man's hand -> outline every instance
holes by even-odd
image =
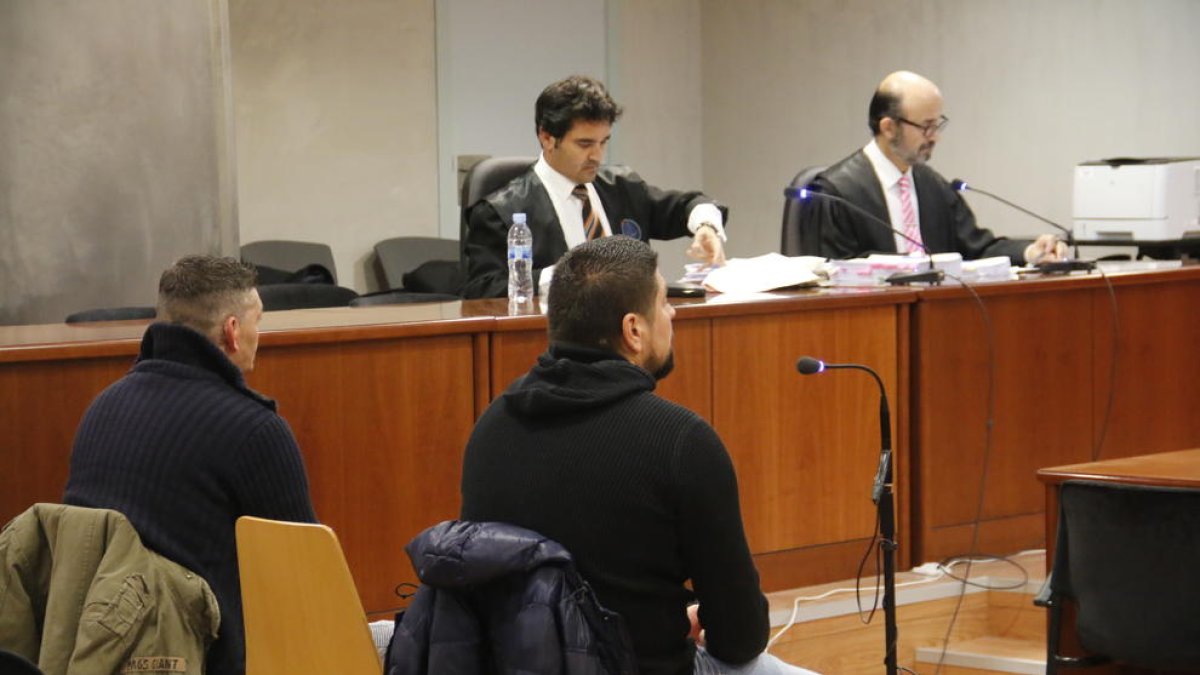
[[[699,604],[692,604],[687,607],[687,613],[691,626],[688,637],[692,639],[698,646],[704,646],[705,642],[704,635],[704,631],[700,623],[698,615]]]
[[[1045,234],[1040,236],[1026,248],[1024,253],[1027,264],[1034,264],[1042,262],[1052,262],[1066,259],[1068,249],[1066,244],[1055,235]]]
[[[722,266],[726,263],[723,247],[723,243],[712,226],[701,225],[696,231],[692,243],[687,252],[690,257],[707,262],[715,267]]]

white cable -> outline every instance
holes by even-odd
[[[936,566],[936,572],[926,579],[916,579],[895,585],[897,590],[907,586],[916,586],[933,583],[938,580],[953,572],[955,567],[970,562],[974,565],[986,562],[995,562],[999,559],[995,557],[979,557],[975,558],[961,557],[954,557],[944,563],[924,563]],[[800,610],[800,603],[819,601],[824,598],[854,591],[851,586],[846,589],[831,589],[817,596],[799,597],[792,601],[792,615],[788,619],[784,626],[767,641],[767,652],[796,622],[796,616]],[[1046,549],[1027,549],[1008,556],[1009,557],[1018,557],[1034,555],[1045,555]],[[913,567],[913,574],[924,574],[916,570],[925,566]]]
[[[787,623],[769,640],[765,651],[769,652],[772,647],[796,622],[800,603],[821,600],[836,594],[856,591],[854,587],[835,588],[815,596],[799,597],[794,599],[792,613]],[[995,562],[997,558],[981,558],[969,559],[965,557],[951,559],[945,564],[936,564],[936,573],[929,577],[896,584],[896,588],[907,587],[926,584],[939,580],[946,576],[958,565],[969,561],[974,564],[990,562]],[[1041,554],[1045,554],[1045,549],[1029,549],[1007,556],[1013,558]]]
[[[853,586],[845,588],[835,588],[815,596],[794,598],[792,612],[788,621],[768,642],[764,651],[768,652],[784,633],[790,629],[796,622],[800,603],[821,600],[836,594],[857,591]],[[896,584],[895,588],[900,588],[928,584],[940,579],[945,575],[942,570],[935,576]],[[880,590],[877,585],[876,591]]]

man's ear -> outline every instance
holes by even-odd
[[[543,150],[548,150],[554,147],[556,147],[557,141],[552,135],[543,128],[539,128],[537,134],[539,142]]]
[[[892,138],[896,130],[898,123],[896,120],[890,117],[884,117],[880,119],[879,126],[881,134],[886,138]]]
[[[237,315],[231,315],[225,318],[220,327],[220,345],[227,354],[232,356],[242,350],[237,339],[237,333],[240,326],[240,321]]]
[[[629,358],[636,358],[644,351],[646,336],[644,321],[640,315],[631,312],[622,316],[622,333],[621,337],[622,343],[620,351]]]

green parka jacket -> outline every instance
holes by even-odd
[[[108,675],[134,673],[203,673],[205,652],[217,634],[221,616],[214,596],[205,580],[143,546],[133,526],[117,511],[38,503],[8,523],[0,534],[0,646],[37,663],[46,675]]]

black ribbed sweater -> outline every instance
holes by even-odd
[[[737,664],[755,657],[764,648],[769,628],[766,604],[744,535],[732,462],[715,432],[699,415],[653,394],[655,380],[644,370],[612,354],[557,345],[539,359],[538,365],[489,406],[474,430],[466,448],[462,486],[462,517],[467,520],[508,522],[540,533],[564,545],[605,606],[621,614],[629,627],[643,675],[692,673],[693,647],[689,640],[685,606],[692,598],[683,583],[691,579],[713,657]]]
[[[282,520],[315,522],[304,465],[290,428],[276,412],[274,402],[249,389],[237,367],[207,338],[184,326],[155,323],[146,330],[137,362],[129,373],[101,393],[89,407],[77,431],[64,501],[69,504],[118,510],[128,518],[148,547],[204,577],[216,595],[222,615],[219,638],[209,651],[208,672],[219,675],[244,673],[244,646],[234,524],[241,514]]]

